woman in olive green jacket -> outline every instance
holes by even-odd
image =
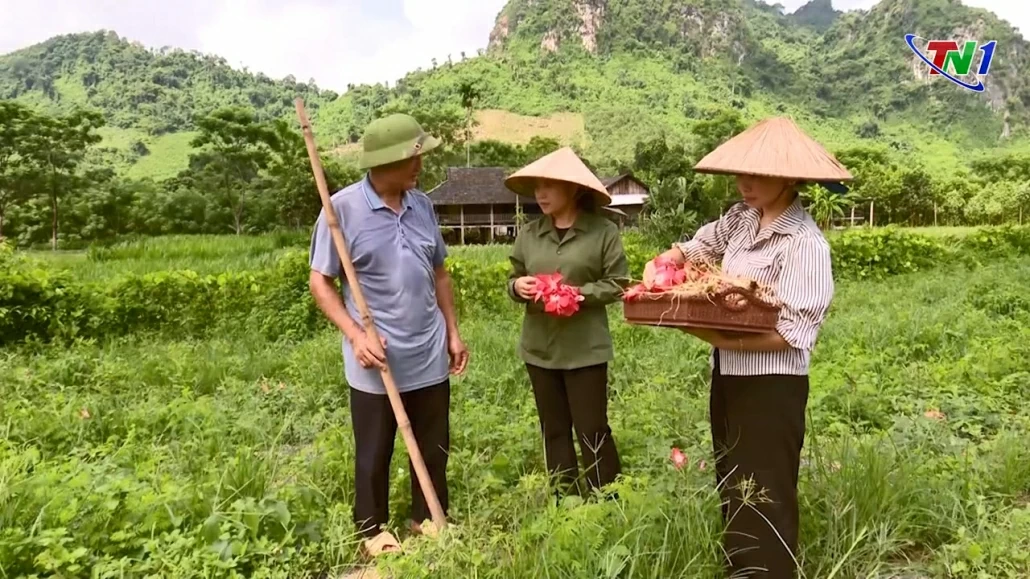
[[[516,238],[510,259],[513,266],[507,289],[511,299],[526,305],[519,350],[532,386],[543,434],[548,471],[566,488],[578,480],[577,455],[571,431],[576,431],[589,487],[600,488],[614,480],[622,468],[607,416],[608,363],[614,358],[606,306],[619,300],[629,271],[617,225],[597,212],[597,207],[608,205],[611,199],[603,185],[570,148],[565,148],[544,157],[507,178],[506,185],[521,196],[534,197],[544,216],[524,226]],[[577,288],[583,297],[579,310],[566,318],[544,312],[543,304],[535,301],[536,275],[561,273],[563,282]]]

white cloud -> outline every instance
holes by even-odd
[[[168,0],[0,0],[0,54],[46,40],[54,35],[108,29],[152,47],[168,45],[221,55],[232,65],[277,78],[292,74],[299,82],[314,77],[320,86],[342,91],[349,83],[393,82],[418,66],[429,67],[433,57],[443,63],[449,54],[457,61],[462,51],[470,56],[486,46],[492,25],[505,0],[297,0],[191,0],[176,2]]]
[[[394,82],[416,67],[428,68],[433,58],[443,63],[449,54],[456,61],[463,50],[469,57],[487,45],[489,33],[505,0],[177,0],[0,0],[0,54],[40,42],[54,35],[108,29],[152,47],[173,46],[221,55],[232,65],[277,78],[292,74],[299,82],[314,78],[320,86],[343,91],[348,84]],[[1030,2],[1011,0],[963,0],[967,5],[988,8],[1020,29],[1025,37],[1030,33]],[[837,9],[870,8],[877,0],[832,0]],[[791,12],[808,0],[779,0]]]
[[[1025,38],[1030,38],[1030,4],[1024,0],[962,0],[962,3],[968,6],[988,9],[1001,18],[1008,21],[1011,25],[1018,29],[1021,35]]]
[[[334,7],[308,2],[294,2],[287,6],[269,7],[257,0],[222,0],[210,13],[198,29],[198,42],[201,51],[221,55],[232,65],[262,72],[274,78],[281,78],[291,74],[302,82],[313,76],[324,85],[329,86],[360,69],[361,62],[347,49],[354,44],[347,41],[352,37],[347,25],[351,2],[344,2]]]
[[[208,3],[203,0],[158,1],[106,0],[0,0],[0,54],[41,42],[55,35],[109,29],[150,46],[160,47],[164,45],[194,48],[193,36],[196,25],[195,13],[201,13]]]

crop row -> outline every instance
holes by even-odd
[[[119,276],[97,281],[86,281],[0,246],[0,345],[102,338],[135,333],[158,333],[174,337],[199,336],[241,325],[272,340],[309,337],[324,324],[307,290],[307,253],[298,249],[284,254],[274,266],[262,270],[225,272],[217,275],[202,275],[188,269]],[[835,275],[839,280],[876,279],[943,266],[973,267],[1000,257],[1030,254],[1030,226],[1016,227],[985,228],[962,238],[937,238],[893,228],[855,230],[830,237]],[[506,261],[477,259],[457,247],[447,265],[454,279],[458,303],[463,311],[512,307],[502,289],[510,268]],[[630,233],[624,238],[631,271],[639,276],[645,262],[660,251]]]

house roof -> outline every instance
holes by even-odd
[[[615,176],[600,179],[606,188],[610,188],[614,184],[622,180],[627,178],[639,184],[644,189],[649,191],[649,187],[630,173],[625,173]]]
[[[506,175],[506,169],[499,167],[482,167],[478,168],[451,167],[447,168],[447,179],[437,187],[427,193],[434,205],[502,204],[515,204],[516,194],[505,187],[504,182]]]
[[[507,204],[515,204],[516,194],[503,185],[508,171],[501,167],[448,167],[445,181],[427,193],[434,205]],[[642,204],[643,196],[634,194],[612,195],[612,204],[620,206]],[[635,181],[648,190],[647,186],[628,172],[617,176],[602,178],[601,182],[607,188],[620,181],[627,178]]]

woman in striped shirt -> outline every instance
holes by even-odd
[[[773,288],[783,305],[775,331],[764,333],[731,333],[693,328],[684,330],[713,345],[710,416],[717,474],[723,493],[723,517],[728,526],[725,541],[731,575],[749,571],[763,577],[795,577],[798,536],[797,485],[800,455],[804,440],[810,354],[835,293],[829,247],[819,228],[800,203],[796,186],[804,182],[819,182],[831,190],[840,191],[839,181],[852,178],[845,168],[787,119],[769,119],[730,140],[697,163],[696,171],[736,175],[736,186],[743,199],[718,220],[701,227],[689,241],[676,244],[661,256],[679,263],[720,263],[726,274],[754,279]],[[655,269],[652,261],[645,270],[645,282]],[[754,488],[741,487],[752,478]]]

